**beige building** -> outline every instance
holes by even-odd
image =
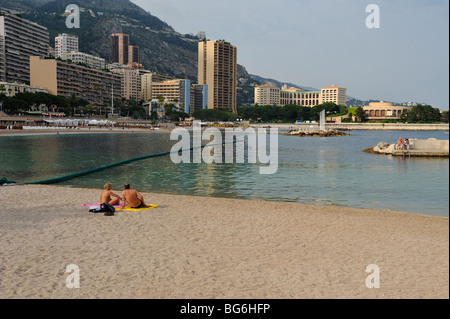
[[[369,104],[368,106],[363,107],[368,120],[396,119],[400,119],[401,114],[404,112],[409,112],[411,109],[411,107],[399,106],[395,106],[390,102],[374,102]]]
[[[133,99],[137,101],[141,100],[141,78],[139,70],[135,69],[125,68],[117,68],[112,70],[112,71],[121,75],[121,93],[123,98],[128,99]]]
[[[30,78],[31,86],[44,87],[47,89],[49,94],[70,98],[74,94],[77,98],[81,98],[86,100],[94,106],[102,106],[111,103],[111,97],[114,96],[114,99],[121,99],[121,75],[87,67],[54,59],[47,59],[39,57],[30,57]]]
[[[37,87],[28,85],[21,83],[16,83],[0,82],[0,94],[4,94],[8,97],[12,97],[19,93],[48,93],[47,89],[43,87]]]
[[[288,88],[286,84],[280,89],[275,86],[266,84],[255,88],[255,104],[262,105],[275,105],[279,106],[294,105],[313,107],[328,102],[332,102],[338,105],[346,105],[346,89],[334,85],[323,88],[319,91],[306,91],[302,89],[293,87]]]
[[[172,80],[168,80],[161,82],[153,82],[152,87],[152,99],[158,99],[162,98],[165,103],[172,103],[179,106],[179,108],[188,114],[190,113],[191,93],[191,81],[182,79],[174,79]]]
[[[303,106],[307,106],[312,107],[321,104],[321,91],[305,91],[298,88],[292,87],[290,88],[282,89],[280,95],[280,105],[285,106],[290,104]]]
[[[30,56],[47,56],[48,52],[49,34],[46,28],[37,24],[22,18],[15,14],[0,10],[0,81],[12,83],[16,82],[21,83],[28,83],[30,80],[30,67],[29,62]]]
[[[256,87],[254,91],[254,100],[255,104],[260,105],[274,105],[278,106],[280,103],[280,88],[274,85],[267,84]]]
[[[208,85],[208,103],[207,107],[210,109],[225,108],[237,114],[237,106],[236,102],[237,90],[237,48],[229,43],[222,41],[202,41],[198,43],[198,84],[204,85]]]
[[[67,52],[60,54],[60,58],[64,60],[70,60],[74,63],[82,63],[87,65],[90,67],[100,69],[104,69],[106,68],[106,64],[105,59],[85,53],[72,51],[73,52]]]
[[[332,85],[321,89],[321,99],[322,99],[320,104],[330,102],[334,103],[338,105],[342,105],[346,106],[346,99],[347,101],[346,92],[346,88],[344,88],[334,85]]]
[[[166,80],[171,80],[174,78],[172,77],[155,73],[143,73],[145,74],[141,74],[141,99],[144,101],[148,101],[152,99],[152,83],[155,82],[162,82]]]

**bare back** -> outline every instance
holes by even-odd
[[[135,207],[140,206],[143,202],[142,197],[136,190],[132,189],[125,189],[122,193],[122,197],[124,204],[126,200],[126,203],[131,207]]]
[[[102,191],[100,198],[100,203],[111,202],[112,200],[111,196],[115,197],[119,199],[120,197],[116,194],[111,191],[112,190],[106,190],[106,189]]]

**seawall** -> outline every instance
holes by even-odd
[[[332,130],[384,130],[419,131],[449,131],[449,124],[414,124],[392,123],[327,123],[325,128]],[[306,123],[298,124],[280,124],[267,123],[263,124],[252,124],[249,126],[256,128],[261,128],[266,127],[277,128],[280,130],[297,130],[301,128],[314,130],[315,129],[319,130],[319,124],[310,124]]]

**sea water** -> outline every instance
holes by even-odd
[[[124,183],[129,183],[139,191],[204,196],[276,201],[392,210],[443,216],[449,216],[449,158],[407,158],[363,153],[364,149],[375,146],[380,142],[395,143],[399,137],[425,139],[429,138],[448,139],[448,132],[436,131],[350,131],[348,136],[338,137],[311,137],[279,136],[279,161],[277,173],[272,175],[259,175],[260,164],[182,164],[173,164],[168,156],[146,159],[62,182],[55,185],[101,189],[106,181],[113,183],[114,190],[120,192]],[[144,133],[78,134],[7,136],[0,136],[0,177],[6,177],[19,183],[28,183],[67,175],[136,157],[170,151],[175,141],[170,141],[169,133]]]

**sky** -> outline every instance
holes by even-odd
[[[372,99],[385,101],[426,103],[444,110],[449,110],[449,0],[243,0],[131,0],[136,4],[167,23],[181,34],[195,34],[205,30],[207,39],[214,40],[224,39],[237,47],[239,64],[243,65],[249,73],[276,80],[319,89],[333,84],[347,88],[347,95],[364,100]],[[379,28],[368,28],[366,20],[374,24],[373,11],[365,12],[369,4],[376,4],[379,9]]]

